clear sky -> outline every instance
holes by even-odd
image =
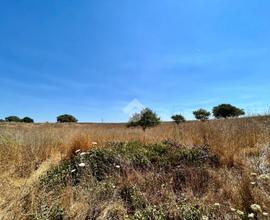
[[[0,119],[10,115],[31,116],[37,121],[55,121],[56,116],[63,113],[73,114],[81,121],[126,121],[129,116],[126,106],[135,98],[144,106],[152,108],[158,112],[163,120],[168,120],[172,113],[182,113],[188,118],[192,118],[191,112],[200,107],[210,109],[219,103],[230,103],[246,109],[249,112],[260,112],[270,109],[270,0],[118,0],[1,0],[0,11]]]

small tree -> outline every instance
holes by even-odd
[[[174,121],[177,125],[181,123],[186,121],[184,117],[184,116],[181,115],[181,114],[178,114],[174,115],[170,118],[174,120]]]
[[[193,111],[193,114],[197,120],[205,121],[209,119],[209,117],[211,114],[210,112],[204,109],[199,109],[195,111]]]
[[[8,116],[10,117],[6,117],[5,120],[5,121],[10,122],[20,122],[21,120],[19,117],[15,116]]]
[[[21,118],[21,122],[28,123],[34,123],[34,120],[32,118],[28,117],[24,117],[22,120]]]
[[[142,127],[143,131],[144,131],[148,128],[153,127],[159,124],[160,124],[160,119],[155,112],[148,108],[147,108],[145,109],[144,109],[139,113],[134,114],[130,119],[127,125],[129,127],[134,127],[138,126]]]
[[[217,118],[223,118],[234,117],[238,117],[245,114],[244,110],[242,109],[240,109],[230,104],[221,104],[213,108],[213,115]]]
[[[68,114],[62,114],[64,115],[59,115],[57,118],[57,122],[62,123],[75,122],[79,121],[73,116]]]

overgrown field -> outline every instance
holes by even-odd
[[[144,132],[138,128],[127,128],[122,124],[8,124],[4,123],[0,124],[0,219],[144,219],[189,219],[193,220],[208,219],[269,219],[270,209],[270,117],[259,117],[236,119],[217,120],[202,122],[188,122],[177,125],[170,123],[165,123]]]

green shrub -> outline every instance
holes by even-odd
[[[236,117],[246,114],[245,113],[243,109],[240,109],[230,104],[221,104],[215,107],[214,107],[212,111],[214,116],[217,118],[221,118]]]
[[[21,118],[21,122],[28,123],[34,123],[34,120],[32,118],[28,117],[24,117],[22,120]]]
[[[121,198],[122,199],[129,214],[134,214],[135,210],[140,209],[146,208],[145,207],[145,203],[136,189],[135,186],[127,185],[126,185],[121,188],[119,193]]]
[[[64,115],[59,115],[57,118],[57,122],[64,123],[75,122],[79,121],[73,116],[68,114],[62,114]]]
[[[193,111],[193,114],[197,120],[205,121],[209,119],[209,117],[211,114],[210,112],[204,109],[199,109],[195,111]]]
[[[140,113],[137,113],[131,117],[127,125],[129,127],[134,127],[138,126],[142,127],[143,131],[144,131],[148,128],[150,128],[158,125],[159,123],[160,125],[160,119],[155,112],[148,108],[144,108]]]
[[[148,169],[150,166],[150,162],[147,156],[148,150],[142,143],[138,142],[131,142],[127,143],[121,143],[115,146],[114,147],[113,149],[117,155],[118,153],[119,155],[120,156],[122,161],[124,161],[135,168],[135,169],[144,170]]]
[[[6,117],[5,120],[5,121],[10,122],[20,122],[21,120],[19,117],[15,116],[8,116],[10,117]]]
[[[178,114],[174,115],[170,118],[174,120],[174,121],[177,125],[181,123],[181,122],[185,122],[186,121],[184,117],[184,116],[181,115],[181,114]]]
[[[133,217],[132,216],[132,220],[166,220],[168,219],[164,211],[161,209],[155,206],[149,206],[145,208],[146,209],[136,211]]]
[[[179,209],[179,215],[181,219],[186,220],[201,220],[202,216],[202,214],[198,206],[188,203],[184,204],[182,204]]]
[[[63,161],[57,166],[49,170],[45,175],[41,177],[40,181],[40,185],[46,189],[49,190],[61,188],[67,185],[70,180],[71,184],[75,185],[79,183],[80,175],[78,166],[79,162],[79,158],[78,157],[74,157],[73,159],[67,161]],[[77,172],[71,172],[74,168]]]
[[[64,209],[63,209],[56,205],[49,207],[45,205],[41,205],[38,210],[37,210],[35,215],[34,215],[32,219],[35,220],[63,220],[64,218]]]
[[[95,150],[91,150],[88,155],[86,155],[85,159],[88,164],[89,164],[92,174],[98,181],[102,181],[103,180],[116,169],[115,166],[120,164],[120,161],[112,151],[103,149],[93,149]]]

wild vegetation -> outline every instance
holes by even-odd
[[[267,219],[270,212],[270,146],[270,118],[266,116],[256,117],[213,120],[207,121],[191,121],[175,125],[171,123],[163,123],[144,132],[141,128],[127,128],[125,124],[40,124],[8,123],[0,124],[0,219],[196,219]]]

